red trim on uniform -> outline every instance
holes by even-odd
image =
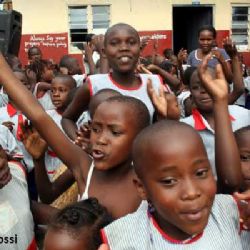
[[[16,135],[17,140],[21,141],[20,140],[20,135],[22,132],[20,125],[22,122],[23,124],[24,118],[23,120],[23,116],[20,112],[20,114],[18,114],[18,121]],[[17,110],[9,103],[7,105],[7,112],[10,117],[12,117],[17,114]]]
[[[11,160],[12,161],[8,161],[11,163],[15,165],[20,168],[23,172],[25,176],[26,177],[27,177],[27,173],[25,168],[20,162]]]
[[[57,157],[57,156],[53,151],[49,150],[47,151],[49,156],[53,157]]]
[[[89,77],[86,79],[86,82],[89,88],[90,96],[91,98],[93,95],[93,88],[92,83]]]
[[[47,171],[47,174],[53,175],[53,173],[54,175],[56,171],[54,170],[50,171]]]
[[[103,228],[102,230],[101,228],[100,233],[102,241],[104,244],[108,244],[108,240],[105,232]]]
[[[37,246],[36,241],[34,236],[32,240],[32,241],[28,247],[27,250],[37,250]]]
[[[17,111],[9,102],[7,105],[7,112],[10,117],[14,116],[17,112]]]
[[[192,111],[192,115],[194,120],[194,128],[197,130],[202,130],[206,129],[206,125],[204,123],[202,116],[198,110],[197,109],[193,109]],[[235,121],[236,119],[231,115],[229,115],[229,117],[231,121]]]
[[[231,121],[235,121],[236,119],[231,115],[229,115]]]
[[[20,114],[18,116],[18,123],[16,135],[17,140],[20,141],[21,139],[21,137],[20,137],[22,133],[21,127],[21,123],[22,125],[24,121],[23,116],[24,115]]]
[[[197,109],[193,109],[192,111],[192,115],[194,120],[194,128],[197,130],[202,130],[206,129],[206,127],[204,123],[201,115]]]
[[[60,111],[56,109],[55,108],[56,113],[60,115],[61,117],[63,113],[63,111]]]
[[[203,232],[199,234],[198,234],[191,238],[186,240],[178,240],[173,238],[163,231],[160,227],[156,221],[153,217],[151,213],[148,210],[148,216],[150,220],[159,233],[168,241],[176,244],[190,244],[198,240],[202,237],[203,233]]]
[[[133,90],[137,90],[141,88],[142,86],[142,80],[140,75],[139,74],[140,78],[140,85],[136,87],[130,88],[126,88],[126,86],[124,86],[116,82],[112,77],[111,73],[109,73],[108,76],[110,80],[113,84],[119,88],[124,90],[128,90],[132,91]]]
[[[40,84],[40,83],[39,81],[35,87],[36,87],[36,98],[39,99],[43,97],[46,93],[48,91],[42,91],[38,92],[38,87]]]
[[[164,83],[163,78],[159,75],[156,76],[158,77],[160,82],[163,86],[164,87],[164,91],[168,93],[173,93],[170,88],[168,84]]]

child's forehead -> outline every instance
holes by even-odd
[[[139,38],[139,36],[136,30],[135,31],[132,27],[128,26],[115,26],[117,27],[113,27],[106,35],[106,39],[110,39],[114,37],[118,37],[126,34],[126,35],[140,39]]]

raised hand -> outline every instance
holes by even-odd
[[[43,156],[45,152],[48,148],[48,146],[45,140],[41,138],[40,134],[37,131],[31,124],[29,124],[27,120],[24,123],[20,124],[22,132],[19,136],[26,149],[31,155],[34,159],[38,159],[42,156]]]
[[[167,110],[168,112],[167,105],[167,101],[164,90],[163,85],[161,85],[159,90],[159,94],[156,93],[153,87],[151,79],[148,79],[147,84],[147,88],[148,94],[152,102],[152,103],[156,110],[157,114],[161,116],[162,118],[166,118],[167,116]]]
[[[219,64],[216,65],[215,74],[215,76],[212,70],[207,67],[208,60],[211,59],[212,55],[208,54],[203,60],[201,64],[198,69],[199,75],[203,85],[214,101],[225,99],[227,100],[228,96],[228,86],[222,68],[223,67]]]
[[[143,64],[138,64],[137,67],[137,69],[136,69],[138,73],[151,74],[152,74],[152,72],[146,68]]]
[[[187,58],[187,50],[186,50],[182,48],[181,47],[180,51],[179,51],[177,56],[178,62],[179,63],[183,64],[184,60],[185,62]]]
[[[77,136],[74,142],[77,145],[83,149],[84,151],[89,152],[90,152],[90,133],[91,129],[90,126],[92,126],[88,123],[86,123],[82,125],[79,130],[76,131]]]
[[[243,222],[243,228],[247,230],[250,230],[250,190],[248,190],[242,193],[237,193],[239,192],[234,193],[234,196],[237,202],[239,208],[240,216],[240,220],[242,224]]]
[[[227,36],[224,40],[223,38],[223,46],[225,50],[230,57],[231,58],[235,57],[239,54],[238,53],[235,43],[228,37]]]
[[[10,170],[8,165],[7,156],[0,144],[0,189],[4,187],[11,179],[11,175]]]

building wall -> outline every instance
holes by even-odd
[[[13,0],[13,8],[23,14],[23,24],[22,28],[23,38],[21,44],[21,51],[20,55],[23,62],[27,63],[26,54],[27,48],[35,42],[39,43],[44,53],[45,57],[49,56],[58,60],[62,54],[73,53],[68,45],[69,41],[68,28],[68,5],[110,5],[110,13],[111,25],[118,22],[124,22],[132,25],[139,31],[141,36],[150,35],[154,40],[158,40],[160,53],[165,47],[172,47],[172,6],[178,6],[185,5],[189,6],[195,1],[187,0],[174,0],[170,1],[162,0],[75,0],[34,0],[30,1],[24,0]],[[224,37],[230,34],[231,22],[231,8],[232,4],[249,4],[250,0],[201,0],[199,5],[206,5],[213,6],[213,15],[214,25],[218,33],[218,42],[220,43]],[[250,66],[250,51],[244,54],[246,61]],[[152,48],[153,42],[151,42],[145,53],[149,53],[150,49]],[[76,56],[81,57],[79,50]]]

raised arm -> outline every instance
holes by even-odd
[[[61,123],[63,128],[66,133],[73,141],[76,139],[77,135],[76,133],[77,129],[76,123],[78,119],[83,112],[87,110],[90,99],[90,91],[88,85],[89,84],[83,84],[78,90],[75,95],[74,98],[63,114],[62,120]]]
[[[212,50],[213,57],[214,55],[218,60],[222,67],[224,75],[225,75],[225,78],[229,84],[230,83],[232,82],[232,72],[230,62],[226,61],[224,57],[223,56],[220,51],[215,49],[216,50]]]
[[[52,203],[55,199],[65,191],[73,184],[75,180],[71,171],[68,169],[53,182],[50,181],[47,173],[44,161],[45,153],[48,148],[46,143],[41,137],[37,131],[26,121],[21,127],[22,129],[21,139],[23,144],[24,144],[25,148],[30,154],[32,156],[35,167],[35,179],[38,192],[40,198],[43,203],[48,204]]]
[[[77,181],[84,177],[81,173],[82,167],[86,165],[87,170],[90,163],[90,160],[87,154],[81,150],[78,146],[74,145],[63,133],[54,122],[47,114],[31,93],[26,88],[15,76],[10,69],[1,53],[0,54],[0,81],[3,85],[7,93],[11,98],[18,106],[26,116],[31,122],[48,144],[62,161],[72,170]]]
[[[229,114],[228,109],[228,88],[227,83],[221,66],[219,63],[216,67],[216,74],[215,79],[207,68],[207,64],[209,57],[208,55],[203,61],[199,69],[199,74],[202,82],[207,91],[213,99],[214,105],[215,134],[215,157],[216,167],[218,179],[218,186],[219,192],[227,193],[231,193],[239,188],[242,180],[240,162],[240,158],[236,142],[233,133]]]
[[[233,80],[232,78],[233,90],[229,94],[228,100],[229,104],[234,104],[235,101],[243,94],[245,89],[243,80],[241,67],[241,63],[239,59],[237,50],[235,45],[232,41],[231,39],[227,38],[223,40],[224,44],[224,47],[228,55],[230,56],[232,64]]]

